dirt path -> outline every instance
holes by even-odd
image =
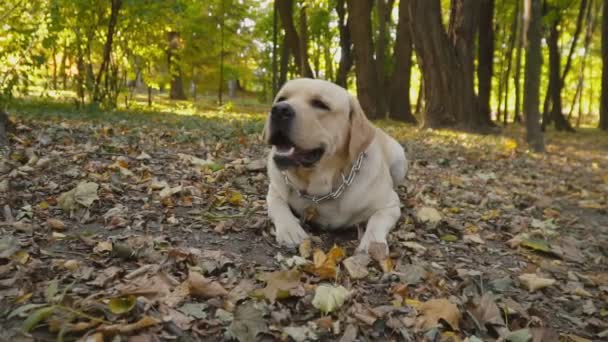
[[[358,239],[355,229],[334,235],[312,230],[315,255],[313,265],[294,267],[309,255],[276,247],[266,215],[264,200],[267,184],[263,162],[265,150],[258,137],[259,121],[192,120],[182,126],[178,118],[165,125],[163,118],[152,116],[149,124],[89,122],[29,119],[20,121],[19,138],[0,166],[2,213],[0,251],[0,339],[30,336],[21,332],[24,322],[37,338],[50,340],[63,333],[68,338],[128,335],[150,341],[180,338],[187,340],[225,340],[230,334],[245,342],[257,334],[259,339],[332,340],[438,340],[502,340],[525,341],[524,334],[552,342],[558,335],[578,341],[608,338],[608,145],[587,133],[552,139],[547,156],[529,155],[511,139],[440,132],[422,132],[400,126],[389,131],[406,145],[412,162],[406,186],[400,189],[404,213],[390,240],[391,253],[358,268],[369,275],[357,280],[339,261],[352,255]],[[341,300],[341,285],[348,294],[344,303],[328,310],[327,303]],[[334,244],[342,248],[325,255]]]

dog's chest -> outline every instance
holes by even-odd
[[[301,220],[329,229],[336,229],[352,225],[361,221],[349,205],[343,201],[337,200],[330,200],[316,204],[310,200],[299,197],[296,193],[289,196],[289,205],[295,213]]]

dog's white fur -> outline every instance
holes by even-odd
[[[323,202],[318,205],[315,223],[328,229],[334,229],[351,226],[367,221],[366,229],[358,247],[358,251],[367,251],[371,242],[387,243],[387,235],[400,217],[399,197],[395,191],[396,186],[402,183],[407,171],[407,162],[404,150],[398,142],[368,121],[356,98],[340,87],[327,81],[307,79],[297,79],[287,82],[277,95],[277,99],[288,103],[294,108],[295,114],[291,138],[298,147],[308,149],[325,146],[325,154],[317,164],[310,168],[292,167],[284,171],[293,185],[311,195],[323,195],[329,193],[342,183],[341,172],[347,174],[360,152],[366,151],[366,157],[355,180],[338,199]],[[308,237],[298,218],[292,212],[291,208],[301,217],[305,217],[305,211],[313,202],[301,197],[287,185],[283,174],[273,160],[274,146],[268,158],[268,172],[270,183],[267,197],[268,213],[274,224],[277,242],[283,245],[296,246]],[[331,109],[324,111],[311,105],[311,99],[322,99]],[[265,129],[265,134],[270,124],[270,116]]]

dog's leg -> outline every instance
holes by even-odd
[[[393,192],[392,196],[396,198],[396,201],[390,201],[394,205],[380,209],[373,214],[368,221],[366,230],[360,242],[357,252],[367,252],[371,242],[377,242],[386,244],[388,249],[387,237],[391,229],[394,227],[400,216],[401,212],[399,205],[397,193]]]
[[[297,246],[304,240],[308,238],[308,235],[301,226],[299,220],[294,215],[288,205],[270,185],[267,197],[268,213],[275,227],[275,233],[277,242],[282,245],[292,247]]]

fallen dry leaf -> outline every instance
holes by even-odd
[[[555,284],[556,280],[551,278],[544,278],[537,275],[533,273],[526,273],[528,274],[523,274],[518,277],[520,281],[530,292],[534,292],[538,290]]]
[[[349,296],[352,293],[342,286],[324,285],[326,284],[317,286],[314,297],[312,303],[314,307],[318,309],[322,312],[326,314],[332,312],[341,307]]]
[[[418,305],[417,310],[420,315],[417,319],[416,323],[416,327],[424,331],[428,330],[439,325],[441,321],[445,321],[452,329],[458,331],[459,329],[459,323],[461,316],[458,306],[446,299],[433,299]]]
[[[303,291],[295,291],[302,287],[300,280],[301,273],[296,270],[291,270],[289,271],[280,271],[260,274],[259,279],[266,282],[266,287],[255,292],[256,294],[273,302],[277,299],[284,299]]]
[[[189,285],[189,290],[191,295],[196,297],[209,298],[219,297],[227,295],[228,291],[218,282],[206,278],[198,272],[190,271],[188,277],[187,281]]]

